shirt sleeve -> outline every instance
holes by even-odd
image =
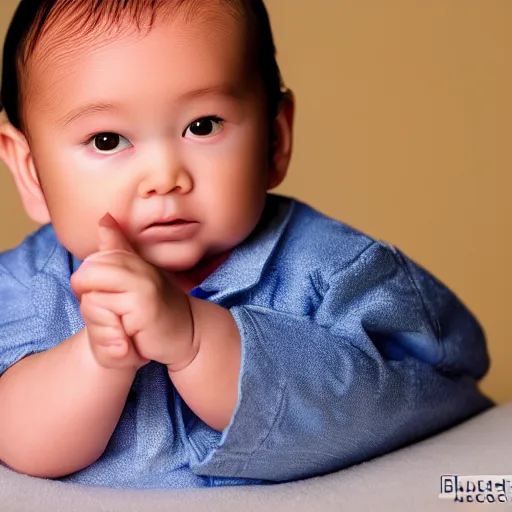
[[[51,348],[72,334],[71,325],[68,319],[70,307],[70,303],[57,280],[50,276],[42,273],[34,276],[27,284],[20,281],[0,265],[0,376],[13,365],[26,356],[47,350]]]
[[[323,299],[315,313],[307,317],[250,305],[232,307],[231,312],[239,328],[242,342],[242,364],[239,383],[239,399],[231,422],[213,445],[204,434],[190,432],[191,467],[195,472],[202,475],[284,481],[313,476],[340,469],[385,453],[449,427],[491,406],[492,402],[478,391],[477,381],[487,372],[489,362],[484,335],[476,320],[452,292],[396,249],[375,242],[346,268],[331,275],[324,284]]]

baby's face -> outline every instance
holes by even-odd
[[[157,20],[152,31],[144,36],[133,31],[115,39],[103,39],[100,31],[92,34],[87,44],[77,46],[73,40],[54,48],[34,69],[29,82],[26,122],[31,136],[31,148],[53,224],[61,242],[81,260],[97,250],[97,228],[99,219],[108,212],[112,214],[143,258],[160,268],[175,271],[190,269],[204,258],[232,248],[248,236],[258,222],[264,203],[269,176],[268,125],[264,92],[255,71],[248,64],[243,24],[224,10],[216,9],[215,18],[198,17],[194,22],[178,16],[171,21]],[[153,223],[180,218],[191,223],[182,226],[149,228]]]

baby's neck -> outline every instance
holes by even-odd
[[[192,269],[187,271],[174,273],[169,273],[174,283],[187,294],[197,286],[198,286],[222,264],[230,257],[230,251],[225,252],[220,254],[202,262]]]

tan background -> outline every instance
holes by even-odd
[[[279,53],[279,59],[286,82],[296,93],[298,104],[294,161],[287,181],[278,192],[292,195],[374,236],[391,241],[453,288],[482,321],[488,333],[492,367],[481,388],[500,403],[512,399],[512,333],[510,328],[512,281],[510,268],[512,208],[509,198],[512,188],[512,1],[504,0],[267,0]],[[25,218],[6,169],[0,168],[0,251],[16,244],[35,227]],[[0,1],[0,34],[2,38],[17,1]]]

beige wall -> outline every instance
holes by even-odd
[[[512,3],[508,0],[338,0],[267,0],[273,24],[283,75],[296,94],[298,103],[295,156],[288,180],[279,192],[292,195],[373,235],[394,243],[452,287],[478,316],[487,330],[493,367],[481,388],[499,402],[512,399],[512,334],[508,324],[511,301],[512,207],[508,197],[512,187],[512,29]],[[34,227],[24,217],[8,174],[1,168],[0,179],[0,251],[15,244]],[[16,1],[3,0],[0,5],[0,31],[4,32]]]

